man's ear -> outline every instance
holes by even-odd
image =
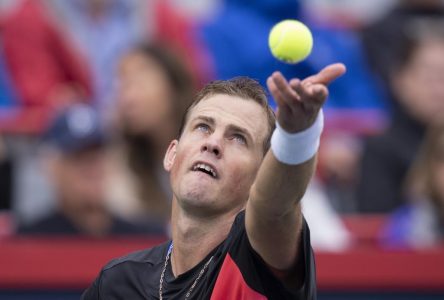
[[[164,169],[169,172],[171,169],[174,163],[176,155],[176,152],[178,144],[178,140],[173,140],[169,145],[165,155],[163,163],[164,165]]]

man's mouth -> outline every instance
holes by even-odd
[[[215,169],[209,165],[204,163],[196,163],[192,168],[193,171],[199,171],[207,174],[213,178],[217,178],[217,173]]]

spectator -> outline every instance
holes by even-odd
[[[0,116],[2,126],[11,134],[5,137],[5,142],[9,150],[12,167],[12,195],[13,199],[12,206],[15,215],[23,220],[30,221],[37,218],[41,213],[47,210],[49,204],[46,197],[48,193],[43,177],[39,170],[36,150],[38,137],[46,126],[50,116],[62,107],[80,99],[89,99],[92,94],[92,90],[89,74],[80,55],[58,28],[51,13],[51,8],[45,0],[14,1],[6,11],[2,11],[2,55],[4,54],[5,70],[11,82],[13,97],[1,102],[5,105],[5,113]]]
[[[50,1],[58,18],[58,24],[75,43],[85,56],[92,76],[95,95],[94,104],[98,107],[100,112],[109,110],[112,105],[111,101],[113,97],[113,74],[121,55],[136,45],[139,40],[147,37],[149,30],[146,15],[150,1],[128,0],[69,0],[59,1]]]
[[[17,97],[21,105],[21,109],[27,113],[27,119],[33,120],[37,119],[41,120],[37,128],[33,128],[34,132],[38,132],[45,127],[45,116],[51,115],[53,110],[62,105],[80,99],[88,99],[92,92],[89,74],[79,54],[75,50],[69,40],[64,36],[55,23],[45,2],[40,0],[34,1],[24,0],[5,16],[2,28],[2,37],[6,66],[10,73],[13,84],[17,90]]]
[[[161,164],[165,152],[169,142],[177,136],[182,116],[192,97],[193,85],[190,76],[180,60],[167,48],[157,45],[151,44],[138,46],[125,55],[120,62],[117,77],[117,105],[115,110],[117,131],[119,135],[113,152],[115,175],[111,182],[109,191],[115,211],[128,217],[145,219],[147,215],[165,222],[170,217],[170,205],[171,193],[168,183],[168,177]]]
[[[381,78],[383,82],[389,82],[389,77],[391,70],[392,63],[396,60],[400,46],[402,47],[403,36],[406,26],[413,21],[426,18],[438,23],[434,26],[437,26],[444,21],[444,6],[442,0],[401,0],[393,9],[389,11],[377,21],[364,28],[361,35],[363,43],[363,47],[368,61],[374,72]]]
[[[361,166],[360,182],[357,189],[358,209],[363,212],[371,212],[378,213],[389,212],[401,205],[404,201],[401,192],[402,181],[414,158],[424,135],[426,127],[441,121],[444,114],[444,85],[442,79],[444,75],[444,35],[441,27],[433,27],[428,21],[408,23],[409,27],[404,27],[404,37],[400,43],[397,55],[393,59],[389,82],[395,101],[391,124],[387,130],[381,135],[370,138],[366,143]]]
[[[47,154],[49,176],[52,180],[58,206],[57,211],[34,223],[19,227],[18,232],[22,234],[66,234],[70,235],[79,234],[99,237],[110,234],[147,233],[163,234],[162,227],[142,228],[129,223],[110,214],[106,207],[106,180],[106,164],[105,151],[107,143],[106,137],[100,126],[98,117],[91,108],[85,105],[77,104],[67,109],[54,120],[44,137]]]
[[[320,180],[327,197],[334,208],[337,212],[343,214],[356,212],[356,202],[355,198],[356,190],[357,178],[362,150],[361,142],[363,133],[355,133],[349,130],[326,130],[323,136],[322,144],[319,151],[318,162],[318,170],[317,175]]]
[[[181,6],[187,6],[191,3],[165,0],[167,1],[154,1],[150,8],[151,12],[150,24],[153,28],[152,32],[154,40],[163,44],[167,44],[171,48],[176,50],[183,58],[185,66],[189,69],[197,86],[202,87],[211,80],[215,78],[213,65],[209,51],[206,46],[205,41],[201,38],[201,34],[198,20],[203,16],[190,16]],[[207,11],[202,14],[206,15],[210,12]]]
[[[411,168],[407,177],[404,188],[405,196],[408,202],[393,213],[388,223],[383,236],[383,241],[385,245],[399,247],[425,247],[435,244],[444,237],[444,128],[442,125],[429,131],[419,154]]]

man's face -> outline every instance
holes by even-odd
[[[190,113],[182,135],[179,141],[172,141],[165,157],[165,169],[169,171],[173,191],[175,198],[182,207],[203,211],[206,214],[216,214],[242,208],[248,198],[250,188],[253,182],[264,155],[263,143],[268,131],[268,124],[266,114],[260,105],[251,100],[247,100],[232,96],[220,94],[208,97],[197,104]]]
[[[105,151],[99,148],[90,149],[71,154],[61,154],[56,158],[54,158],[52,172],[54,184],[60,201],[63,201],[62,205],[70,210],[81,211],[87,211],[102,210],[104,205],[105,193],[105,177],[106,173],[105,166]]]
[[[423,41],[415,52],[410,63],[394,78],[395,82],[395,93],[399,94],[399,99],[410,114],[416,119],[425,124],[442,123],[442,117],[444,113],[444,87],[443,83],[444,73],[444,41],[440,40],[429,40]]]
[[[142,54],[137,52],[126,55],[122,60],[119,67],[117,91],[117,112],[123,127],[127,127],[132,133],[146,133],[151,134],[157,131],[159,127],[165,124],[165,120],[173,117],[174,113],[172,89],[170,82],[165,71],[160,64],[153,59]]]

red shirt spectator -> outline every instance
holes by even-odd
[[[17,94],[25,114],[31,118],[37,118],[42,120],[42,124],[38,124],[40,128],[33,128],[38,132],[43,125],[44,117],[54,108],[77,99],[90,97],[92,93],[91,81],[86,66],[53,22],[44,5],[41,1],[32,1],[26,0],[4,19],[2,34],[6,65],[10,72],[13,83],[17,90]]]

